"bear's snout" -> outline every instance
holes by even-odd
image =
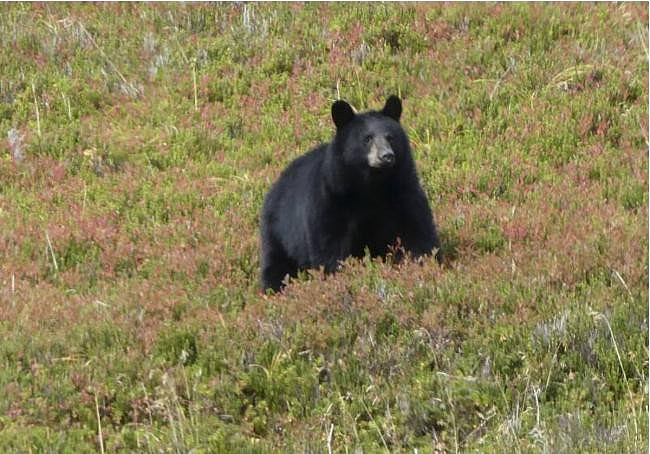
[[[390,149],[385,149],[380,152],[379,157],[380,161],[386,165],[391,165],[395,162],[395,157],[394,152]]]
[[[387,139],[380,137],[376,137],[371,142],[368,157],[368,163],[370,167],[380,169],[391,167],[395,164],[395,154]]]

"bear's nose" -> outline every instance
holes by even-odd
[[[390,149],[384,149],[379,153],[379,157],[380,161],[386,165],[391,165],[393,164],[395,160],[395,156],[394,152]]]

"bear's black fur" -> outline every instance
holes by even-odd
[[[349,104],[337,100],[332,106],[332,118],[337,130],[332,141],[318,146],[292,162],[284,171],[266,196],[261,221],[261,282],[263,289],[280,290],[286,275],[295,276],[299,270],[322,267],[327,272],[334,272],[339,262],[349,256],[362,257],[366,247],[373,257],[385,255],[397,242],[414,257],[430,253],[440,245],[428,202],[418,180],[407,136],[399,122],[403,105],[398,97],[390,96],[382,110],[355,114]]]

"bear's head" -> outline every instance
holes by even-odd
[[[378,111],[372,111],[356,114],[348,103],[342,100],[334,102],[331,111],[336,130],[334,145],[335,152],[339,155],[346,168],[355,170],[364,180],[382,178],[395,174],[399,169],[412,164],[408,139],[405,132],[399,122],[402,111],[402,105],[400,99],[393,95],[388,98],[382,110]]]

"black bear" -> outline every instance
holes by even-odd
[[[396,96],[390,96],[382,110],[356,114],[347,102],[340,100],[333,103],[331,113],[336,132],[331,143],[322,144],[292,162],[284,171],[266,196],[261,219],[261,283],[264,290],[272,289],[278,291],[287,275],[295,277],[299,270],[323,267],[327,273],[335,271],[339,262],[349,256],[363,257],[366,248],[373,257],[384,257],[392,246],[398,244],[414,257],[430,253],[435,249],[439,251],[440,245],[429,204],[419,183],[407,136],[399,122],[402,111],[402,101]]]

